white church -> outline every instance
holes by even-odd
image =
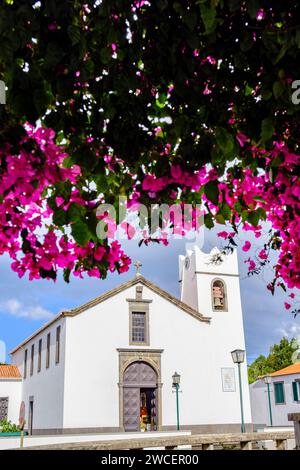
[[[138,262],[136,275],[133,279],[74,309],[62,312],[11,351],[11,365],[0,368],[0,415],[17,423],[21,401],[25,403],[26,430],[32,434],[100,433],[175,430],[177,425],[176,393],[174,393],[173,376],[176,371],[180,378],[178,398],[180,429],[195,432],[240,432],[241,416],[238,371],[232,360],[231,351],[245,348],[237,254],[222,255],[216,248],[207,254],[196,246],[179,259],[180,300],[142,276]],[[246,360],[241,366],[241,379],[246,430],[252,429]]]

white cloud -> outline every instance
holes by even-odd
[[[36,320],[50,319],[53,315],[51,312],[42,307],[38,305],[26,306],[22,304],[18,299],[12,298],[0,304],[0,311],[9,315],[21,318],[26,318]]]
[[[0,362],[4,363],[6,359],[6,345],[4,341],[0,340]]]
[[[300,343],[300,325],[294,324],[284,324],[282,328],[278,328],[277,331],[283,335],[281,336],[287,337],[288,339],[295,338],[297,341],[299,345]]]

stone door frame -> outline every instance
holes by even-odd
[[[162,428],[162,391],[161,370],[161,356],[163,349],[148,350],[146,349],[122,349],[118,348],[117,350],[119,354],[119,380],[118,384],[119,388],[119,427],[121,432],[124,432],[124,405],[123,401],[124,379],[124,373],[128,366],[135,362],[145,362],[153,368],[157,376],[157,402],[156,406],[157,410],[157,429],[159,432]]]

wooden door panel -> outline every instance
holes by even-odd
[[[131,388],[124,388],[123,396],[123,400],[124,406],[123,405],[124,413],[124,427],[125,431],[129,431],[133,432],[135,431],[139,431],[140,427],[140,388],[135,388],[129,387]]]

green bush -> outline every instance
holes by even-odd
[[[20,432],[20,429],[18,425],[14,424],[6,419],[2,419],[4,420],[0,421],[0,432],[6,433],[13,432]]]

